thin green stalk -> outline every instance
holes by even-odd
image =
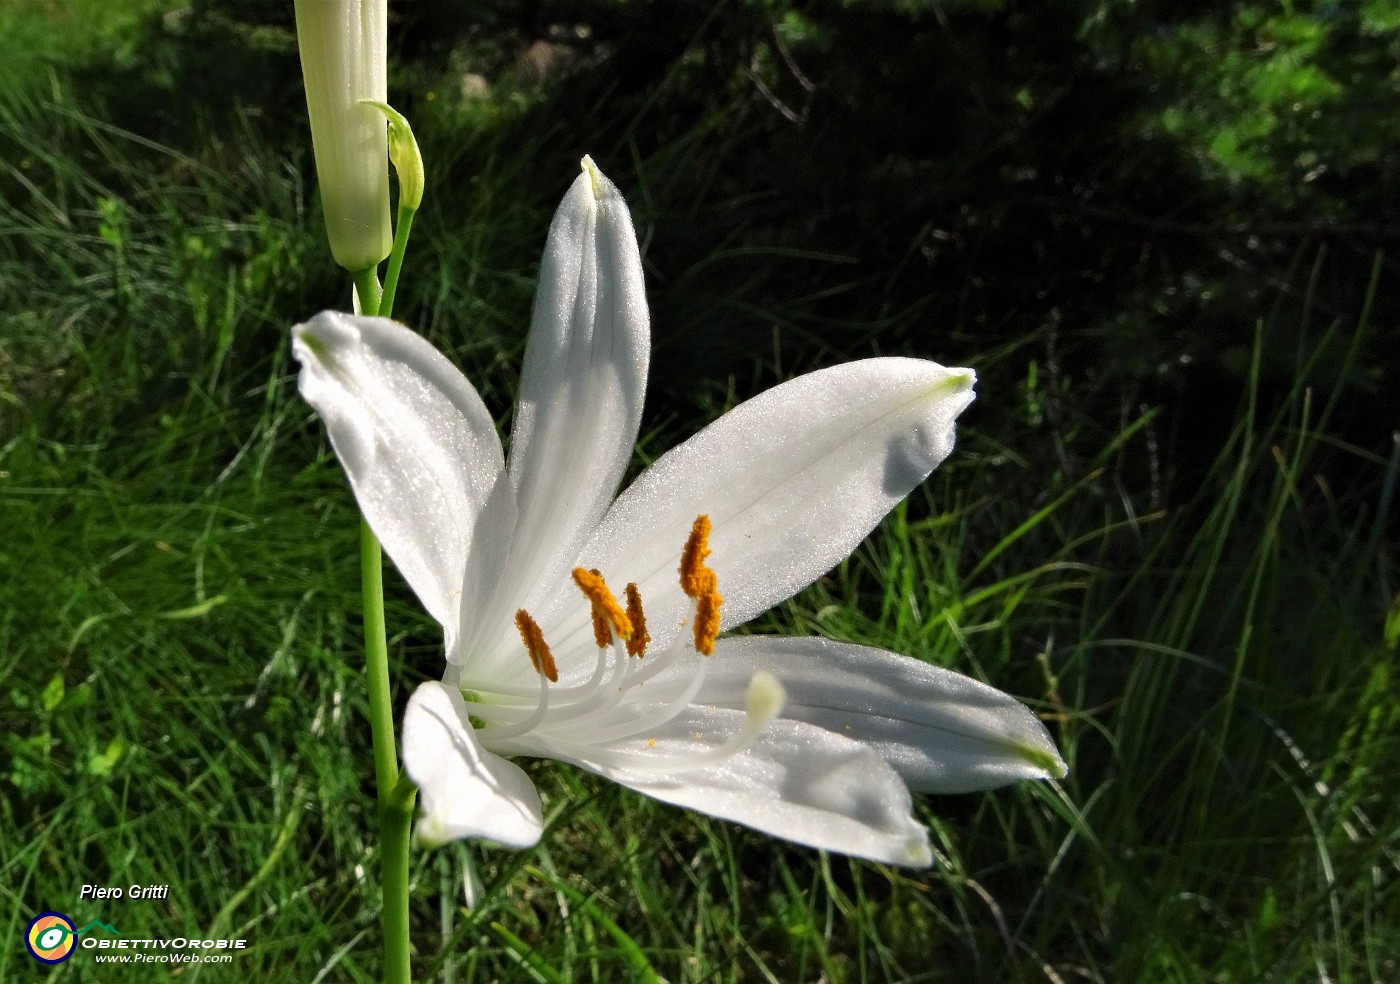
[[[406,794],[402,792],[397,759],[382,590],[382,550],[368,523],[361,519],[361,564],[367,683],[380,825],[383,908],[381,922],[385,949],[384,984],[406,984],[410,979],[408,904],[408,857],[415,788],[409,782]]]
[[[387,794],[380,793],[380,839],[383,904],[382,927],[385,949],[384,984],[409,984],[411,977],[409,938],[409,853],[412,821],[414,816],[417,787],[404,775]]]
[[[382,294],[380,299],[377,314],[386,317],[391,316],[395,295],[414,216],[417,211],[401,204],[398,209],[392,250],[388,258],[388,265]]]
[[[377,275],[377,267],[369,267],[362,270],[352,272],[351,276],[360,305],[360,313],[373,316],[380,313],[381,291]]]
[[[377,793],[381,804],[386,802],[398,780],[398,769],[394,733],[393,711],[388,668],[386,631],[382,592],[382,554],[378,540],[368,524],[362,520],[360,553],[366,662],[365,672],[368,689]]]
[[[362,519],[360,553],[363,615],[366,657],[366,681],[368,687],[377,793],[381,807],[387,802],[398,781],[398,769],[388,665],[382,582],[382,553],[378,540],[367,522]],[[353,274],[363,313],[373,315],[378,313],[380,294],[375,268],[370,268]]]
[[[384,984],[408,984],[410,977],[408,902],[408,857],[416,787],[400,777],[397,756],[382,588],[382,549],[369,524],[362,519],[360,554],[367,685],[380,826],[381,876],[383,905],[381,923],[385,949]],[[383,300],[375,267],[352,274],[363,314],[378,315]]]
[[[384,984],[406,984],[410,979],[408,904],[409,850],[417,787],[398,768],[383,605],[381,548],[369,524],[361,519],[361,563],[366,655],[366,671],[380,823],[382,898],[382,928],[385,949]],[[385,283],[381,292],[375,267],[352,274],[362,313],[390,317],[415,210],[400,204]]]

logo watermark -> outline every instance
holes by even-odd
[[[95,929],[101,929],[112,935],[120,935],[113,926],[95,919],[80,929],[75,929],[73,921],[65,914],[57,912],[44,912],[35,917],[28,926],[25,937],[26,947],[31,956],[39,962],[49,965],[56,965],[69,959],[77,948],[77,936]]]
[[[51,966],[66,962],[80,949],[91,953],[97,962],[142,963],[163,963],[230,962],[233,954],[247,948],[247,939],[189,937],[123,938],[114,926],[95,918],[79,929],[67,914],[50,911],[39,914],[30,922],[25,935],[26,949],[36,961]]]

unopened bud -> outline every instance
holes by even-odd
[[[399,206],[416,212],[421,204],[425,181],[423,161],[410,125],[405,117],[385,102],[370,100],[361,100],[364,104],[378,109],[389,120],[389,157],[394,166],[399,181]]]
[[[295,0],[296,23],[322,206],[332,254],[336,262],[352,272],[374,267],[389,254],[392,242],[388,186],[386,129],[380,114],[361,100],[386,101],[387,0]]]

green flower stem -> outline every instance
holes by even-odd
[[[381,875],[383,905],[381,926],[385,947],[384,984],[409,984],[411,977],[408,906],[409,852],[417,788],[407,776],[400,775],[396,748],[392,695],[390,686],[382,584],[382,549],[368,523],[361,519],[361,571],[366,659],[366,670],[380,827]],[[362,314],[390,316],[415,210],[400,206],[385,284],[381,292],[375,267],[352,273]]]
[[[399,778],[388,662],[382,583],[382,550],[369,524],[362,519],[360,556],[366,669],[377,793],[381,807],[387,802]],[[381,297],[375,268],[368,268],[353,274],[363,314],[377,314]]]
[[[408,898],[409,845],[416,787],[400,777],[397,758],[382,590],[382,551],[372,529],[361,519],[361,571],[366,658],[366,671],[380,826],[381,874],[383,898],[382,927],[385,951],[384,984],[408,984],[410,977]]]
[[[381,923],[384,940],[384,958],[383,981],[387,984],[411,984],[409,921],[409,854],[417,788],[407,777],[403,778],[388,795],[380,794],[380,838],[383,909]]]
[[[414,216],[417,211],[401,204],[397,211],[394,240],[389,258],[385,281],[377,313],[387,318],[391,315],[398,281]]]
[[[372,316],[378,314],[380,309],[381,291],[377,275],[377,266],[372,266],[358,271],[352,271],[351,275],[360,307],[360,313]]]
[[[366,660],[366,680],[369,692],[369,703],[377,793],[381,805],[387,802],[398,780],[398,767],[395,743],[393,711],[388,666],[386,632],[382,592],[382,554],[378,540],[368,524],[362,520],[360,554]]]
[[[383,906],[381,925],[385,949],[384,984],[407,984],[411,980],[408,908],[408,878],[410,838],[416,787],[399,773],[388,660],[382,584],[382,549],[371,527],[362,518],[360,553],[367,682],[380,828],[381,873]],[[353,273],[362,313],[378,315],[383,301],[375,267]]]

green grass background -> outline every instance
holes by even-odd
[[[1393,981],[1400,978],[1397,647],[1400,635],[1392,520],[1399,458],[1393,441],[1363,446],[1333,424],[1374,336],[1373,298],[1394,286],[1380,257],[1350,309],[1318,311],[1311,300],[1332,259],[1309,244],[1243,328],[1235,385],[1193,395],[1221,425],[1186,479],[1162,459],[1171,405],[1082,398],[1094,377],[1057,366],[1045,334],[993,341],[961,325],[929,326],[918,307],[843,312],[839,327],[855,355],[915,336],[929,356],[978,368],[982,381],[953,458],[845,564],[752,628],[878,644],[969,673],[1022,697],[1048,721],[1072,769],[1067,780],[963,797],[921,797],[916,810],[932,829],[939,865],[923,874],[817,854],[650,802],[553,763],[526,765],[546,796],[547,836],[520,854],[457,845],[412,855],[414,971],[424,981]],[[20,1],[0,10],[0,183],[0,813],[0,980],[147,981],[171,971],[96,965],[84,954],[49,972],[24,954],[22,930],[44,908],[112,922],[124,936],[223,934],[252,942],[232,965],[177,970],[189,980],[374,981],[378,973],[376,839],[359,646],[356,513],[320,426],[296,393],[287,328],[349,290],[326,256],[298,106],[246,103],[216,117],[182,102],[177,60],[157,113],[190,118],[198,140],[154,140],[124,80],[160,78],[160,56],[133,41],[154,19],[179,34],[175,4]],[[476,103],[406,69],[400,74],[429,163],[429,198],[415,233],[398,310],[453,357],[506,419],[548,213],[568,182],[577,134],[514,125],[552,97],[523,82]],[[649,259],[660,363],[636,467],[764,384],[847,354],[804,335],[805,313],[846,290],[791,282],[775,301],[729,269],[730,293],[700,294],[697,268],[667,269]],[[704,224],[688,155],[726,133],[710,118],[655,150],[624,134],[593,152],[628,194],[645,244],[679,214]],[[388,605],[397,702],[440,669],[440,634],[391,572]],[[169,885],[166,901],[78,903],[81,885]],[[781,280],[785,250],[734,249],[713,256]],[[679,338],[708,312],[740,316],[748,335]],[[272,31],[256,50],[286,62],[289,39]],[[681,372],[691,346],[730,354]],[[462,904],[466,869],[482,883],[474,909]],[[839,271],[843,257],[801,257]]]

